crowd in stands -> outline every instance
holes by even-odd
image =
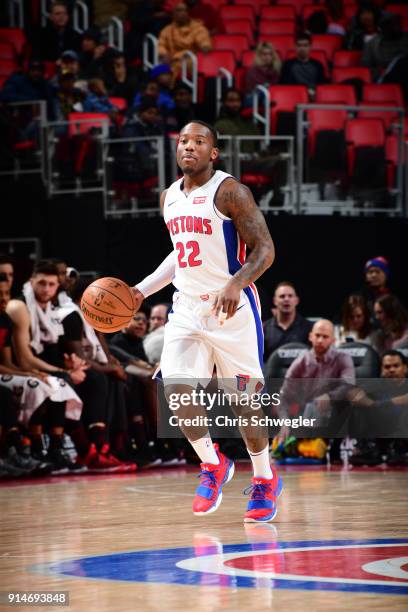
[[[157,439],[158,408],[157,383],[153,378],[159,367],[169,304],[143,305],[125,329],[114,334],[97,333],[83,318],[79,304],[83,292],[90,282],[61,260],[43,260],[36,263],[31,276],[20,288],[13,285],[14,265],[11,257],[2,254],[0,261],[0,422],[1,431],[0,476],[7,477],[47,474],[114,473],[163,466],[178,466],[193,458],[188,445],[184,440]],[[368,423],[350,460],[353,465],[376,465],[386,461],[393,465],[408,465],[408,440],[397,436],[407,425],[405,412],[408,406],[407,360],[408,346],[408,313],[388,287],[389,263],[384,257],[375,257],[365,264],[365,284],[347,298],[335,324],[330,320],[305,318],[298,312],[299,298],[293,283],[284,280],[276,286],[271,310],[272,316],[264,321],[265,343],[264,370],[267,388],[278,379],[283,400],[279,412],[289,413],[299,402],[290,382],[306,379],[300,409],[305,416],[331,417],[331,462],[338,462],[341,438],[347,436],[348,430],[341,430],[349,415],[344,405],[366,410],[374,422],[374,409],[381,411],[379,423]],[[387,381],[373,392],[358,385],[363,378],[376,379],[379,375]],[[229,452],[240,456],[240,442],[228,440]],[[369,363],[360,367],[354,356],[361,356],[361,347],[367,353]],[[279,434],[283,442],[289,431],[282,430]],[[360,349],[360,353],[346,352],[348,347]]]

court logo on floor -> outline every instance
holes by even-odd
[[[193,547],[135,551],[80,558],[33,566],[29,569],[34,572],[61,576],[118,581],[207,586],[342,591],[408,595],[408,539],[332,540],[328,541],[256,542],[248,544],[224,544],[212,537],[195,541]]]

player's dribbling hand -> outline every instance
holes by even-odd
[[[212,309],[212,314],[219,320],[219,324],[222,325],[224,321],[234,316],[239,304],[241,292],[240,288],[232,281],[229,281],[225,287],[217,295],[214,301]]]
[[[143,294],[135,287],[130,288],[134,296],[136,306],[135,309],[134,314],[136,314],[140,308],[142,303],[143,302],[145,298]]]

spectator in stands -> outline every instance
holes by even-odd
[[[224,33],[225,30],[224,25],[219,13],[212,5],[200,0],[186,0],[186,4],[189,10],[189,13],[192,19],[201,20],[211,35],[215,34]]]
[[[79,51],[80,45],[80,38],[71,25],[67,5],[63,2],[59,0],[51,5],[48,24],[39,30],[33,44],[33,57],[38,57],[45,61],[57,61],[65,50],[70,50]]]
[[[343,0],[326,0],[325,2],[326,12],[327,10],[328,23],[327,34],[334,34],[344,36],[346,33],[346,21],[344,13],[344,7]]]
[[[9,290],[11,291],[13,285],[14,279],[14,262],[12,257],[6,254],[0,254],[0,274],[5,275],[9,286]]]
[[[373,331],[370,319],[370,312],[366,303],[363,297],[359,295],[350,295],[343,305],[341,316],[341,325],[336,331],[338,345],[348,341],[361,342],[372,345],[373,341]]]
[[[327,416],[332,412],[332,425],[339,416],[336,405],[337,401],[348,399],[350,391],[355,383],[355,374],[353,362],[351,356],[332,347],[335,341],[333,324],[327,320],[319,320],[314,324],[309,337],[312,348],[295,359],[287,371],[281,392],[281,398],[280,415],[288,415],[289,407],[294,404],[307,405],[309,414]],[[289,428],[283,427],[278,437],[283,440],[289,435]],[[297,384],[299,379],[305,379],[302,385]]]
[[[408,345],[408,312],[396,296],[390,294],[379,297],[374,304],[375,317],[380,325],[380,329],[378,330],[374,339],[374,345],[380,353],[392,349],[397,349]]]
[[[138,79],[135,73],[127,66],[124,54],[116,50],[105,67],[104,76],[104,80],[106,84],[109,96],[123,98],[127,101],[128,106],[131,106],[138,86]]]
[[[98,27],[92,27],[86,30],[82,36],[80,58],[80,77],[84,79],[88,79],[101,76],[103,72],[103,68],[105,60],[105,53],[107,52],[107,48],[102,43],[102,34]]]
[[[362,50],[367,43],[379,32],[379,23],[381,16],[380,11],[372,4],[365,3],[361,5],[352,21],[351,28],[349,33],[347,45],[349,49],[356,50]]]
[[[328,20],[327,15],[325,11],[316,6],[316,10],[308,17],[306,24],[306,31],[311,34],[315,34],[319,35],[322,34],[326,34],[328,29]]]
[[[296,36],[296,57],[292,59],[287,60],[283,63],[280,82],[283,84],[292,84],[305,85],[313,91],[318,84],[322,84],[326,82],[323,65],[317,60],[310,57],[312,44],[312,39],[310,35],[306,33],[301,33]]]
[[[246,94],[252,94],[257,85],[263,85],[267,86],[275,84],[279,82],[280,74],[282,63],[276,51],[271,43],[265,41],[258,43],[255,53],[253,64],[247,71],[245,77],[245,90]]]
[[[372,317],[374,313],[374,302],[383,295],[389,294],[390,290],[387,285],[390,274],[389,262],[383,256],[377,256],[377,257],[370,259],[366,262],[364,267],[365,275],[365,284],[361,291],[359,291],[363,296],[366,302]]]
[[[374,80],[377,80],[383,70],[387,68],[394,59],[408,52],[408,33],[402,32],[401,20],[400,16],[396,14],[390,13],[383,17],[380,24],[381,31],[374,36],[369,42],[365,43],[361,61],[363,66],[370,68]]]
[[[56,93],[55,110],[56,121],[67,121],[70,113],[75,112],[83,112],[86,95],[82,90],[75,86],[75,76],[71,73],[65,73],[60,75],[59,80],[59,86]]]
[[[234,136],[243,135],[255,136],[260,135],[260,131],[257,125],[249,118],[243,116],[243,97],[240,91],[233,88],[228,88],[224,93],[219,116],[214,125],[219,134],[224,135],[230,135]],[[242,144],[242,151],[248,153],[253,152],[256,148],[256,143],[248,140]]]
[[[106,113],[114,122],[117,118],[118,108],[111,103],[107,94],[107,90],[104,81],[100,78],[93,78],[88,81],[89,94],[84,101],[83,106],[84,112],[99,113]]]
[[[158,304],[153,307],[150,314],[149,325],[149,332],[145,337],[143,341],[143,346],[149,363],[156,364],[160,362],[164,341],[164,327],[167,321],[169,308],[167,304]]]
[[[172,22],[161,31],[158,42],[158,50],[159,58],[162,63],[169,63],[172,68],[173,78],[176,79],[180,71],[180,62],[186,50],[195,53],[199,51],[205,52],[210,51],[212,47],[211,38],[207,28],[203,25],[201,21],[191,19],[186,4],[180,3],[173,8],[173,17]]]
[[[383,380],[371,394],[377,399],[373,404],[373,422],[366,427],[368,434],[372,431],[373,423],[376,430],[380,427],[385,435],[393,430],[401,435],[406,434],[407,421],[405,412],[408,407],[408,382],[407,378],[408,370],[407,360],[402,353],[396,350],[388,350],[383,354],[381,362],[381,376]],[[380,439],[371,438],[358,440],[354,454],[350,457],[349,462],[355,466],[367,465],[371,466],[381,464],[385,458],[388,465],[408,466],[408,446],[407,439],[385,437]],[[401,416],[401,407],[403,411]]]
[[[151,78],[141,86],[141,90],[136,95],[132,107],[135,111],[138,109],[143,98],[148,97],[154,98],[161,114],[165,116],[174,109],[175,104],[169,89],[165,88],[161,88],[157,78]],[[171,71],[169,75],[171,79]],[[165,73],[167,77],[169,73]]]
[[[43,100],[47,102],[48,117],[52,119],[54,92],[52,86],[44,77],[44,67],[43,62],[34,59],[29,62],[27,71],[15,72],[9,76],[0,92],[0,102],[21,102],[37,100]]]
[[[273,300],[276,314],[265,322],[264,331],[264,358],[265,362],[274,351],[284,344],[291,342],[309,343],[309,337],[313,324],[297,312],[297,307],[300,301],[295,288],[291,282],[286,281],[282,281],[276,287]]]
[[[170,112],[165,115],[166,133],[179,132],[183,126],[199,116],[199,110],[196,105],[192,103],[192,92],[190,87],[179,80],[174,87],[173,91],[174,107]]]
[[[162,29],[169,24],[171,18],[166,9],[166,0],[134,0],[129,7],[129,21],[131,24],[131,28],[125,39],[125,46],[126,56],[130,59],[142,57],[143,43],[144,36],[149,32],[157,38]]]
[[[60,75],[66,73],[71,73],[74,75],[76,82],[79,78],[80,66],[79,61],[79,57],[78,53],[72,50],[67,50],[61,55],[60,59],[56,62],[57,66],[57,71],[53,78],[49,82],[56,88],[58,87],[59,79]]]

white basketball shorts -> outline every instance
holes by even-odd
[[[165,384],[176,378],[179,382],[191,379],[205,385],[211,379],[215,364],[218,381],[222,386],[246,392],[258,392],[264,383],[262,370],[263,354],[263,331],[256,291],[249,287],[241,292],[241,299],[235,315],[220,325],[218,318],[211,314],[214,295],[204,295],[200,297],[188,296],[180,292],[175,293],[173,299],[173,308],[165,328],[164,344],[160,367]]]

